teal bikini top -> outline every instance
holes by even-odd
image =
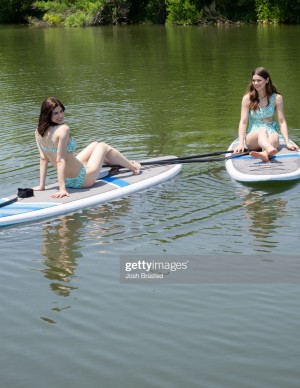
[[[71,137],[67,146],[67,152],[70,153],[75,151],[76,147],[76,141],[72,138]],[[52,147],[50,148],[43,146],[39,141],[40,148],[44,151],[55,153],[57,152],[57,148],[54,145],[53,140],[52,142]]]

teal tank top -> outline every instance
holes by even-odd
[[[265,121],[265,119],[272,117],[274,117],[275,111],[275,101],[276,95],[277,94],[273,93],[269,101],[269,103],[266,107],[260,108],[256,110],[251,110],[249,111],[249,115],[247,133],[254,131],[260,128],[266,128],[270,134],[271,133],[278,132],[279,128],[277,123],[275,120],[271,121]]]

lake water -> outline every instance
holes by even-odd
[[[234,388],[299,387],[300,330],[299,285],[288,276],[298,264],[300,237],[298,223],[300,204],[299,183],[246,186],[232,181],[227,174],[223,163],[186,164],[178,176],[156,187],[113,202],[52,220],[0,230],[1,387],[28,388],[50,387],[175,387]],[[226,149],[237,134],[241,100],[253,68],[262,65],[268,68],[275,84],[284,97],[285,111],[291,138],[300,145],[299,83],[300,75],[299,26],[182,27],[143,26],[72,29],[0,26],[0,66],[1,126],[0,161],[1,197],[15,193],[18,187],[29,187],[38,184],[38,156],[33,138],[41,101],[50,95],[56,95],[66,106],[66,118],[80,149],[91,140],[107,141],[133,159],[174,154],[180,156]],[[152,283],[132,284],[120,282],[120,258],[124,255],[137,257],[172,258],[191,256],[194,261],[222,260],[222,268],[233,268],[236,274],[229,282],[198,281],[169,284]],[[256,281],[265,269],[264,262],[275,268],[279,261],[284,271],[278,282]],[[247,265],[258,258],[251,281],[242,283]],[[50,169],[48,182],[55,182],[55,172]]]

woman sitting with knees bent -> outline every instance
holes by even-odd
[[[247,93],[242,100],[241,116],[239,126],[239,144],[234,150],[235,153],[244,151],[244,141],[252,157],[259,158],[265,162],[268,162],[270,158],[278,152],[279,144],[279,139],[278,130],[279,128],[288,149],[294,150],[298,150],[298,146],[290,142],[288,136],[288,130],[283,109],[283,99],[281,95],[273,84],[270,75],[264,67],[259,67],[252,71],[252,78],[249,84]],[[276,109],[279,127],[274,117]]]
[[[112,164],[117,164],[129,169],[135,174],[139,174],[141,167],[139,163],[130,161],[118,151],[106,143],[100,142],[94,142],[90,144],[75,156],[74,152],[76,147],[76,143],[74,139],[70,137],[70,130],[68,126],[64,124],[64,115],[65,107],[59,100],[54,97],[49,97],[42,103],[38,126],[35,133],[36,140],[40,155],[40,185],[34,188],[34,190],[44,190],[48,164],[49,160],[57,169],[59,191],[51,196],[55,198],[60,198],[69,195],[67,188],[84,188],[91,187],[95,182],[104,162]]]

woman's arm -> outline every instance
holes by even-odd
[[[63,124],[58,131],[58,138],[57,155],[56,159],[57,173],[59,187],[59,191],[51,196],[55,198],[60,198],[66,196],[70,196],[66,189],[65,182],[66,159],[67,155],[67,147],[69,140],[69,127]]]
[[[247,94],[243,97],[242,101],[241,110],[241,114],[238,131],[239,142],[238,146],[235,147],[234,152],[235,153],[244,151],[244,140],[248,122],[249,110],[249,103],[250,103],[248,94]]]
[[[33,190],[40,191],[44,190],[45,188],[46,177],[47,173],[48,165],[48,160],[41,149],[38,140],[37,133],[36,131],[35,138],[36,136],[36,141],[40,156],[40,182],[39,186],[34,187]]]
[[[282,135],[286,145],[288,149],[294,150],[298,150],[298,146],[290,142],[289,143],[288,129],[284,114],[283,101],[283,97],[279,94],[277,94],[276,97],[275,104],[277,113],[277,117],[280,129],[280,131]]]
[[[46,178],[48,166],[48,159],[44,158],[46,157],[41,157],[40,160],[40,190],[44,190],[45,188]]]

